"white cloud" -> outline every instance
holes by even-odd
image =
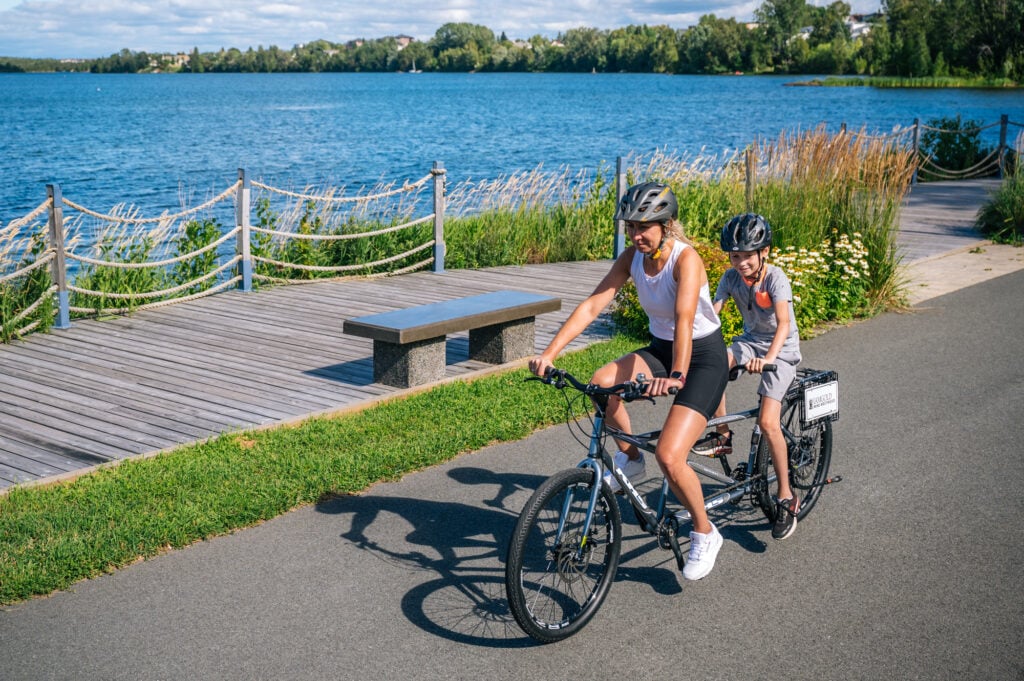
[[[760,0],[526,0],[516,3],[500,3],[484,0],[453,0],[442,5],[414,0],[392,0],[385,6],[362,0],[287,0],[254,5],[250,0],[83,0],[0,0],[0,56],[31,57],[104,57],[126,48],[134,51],[165,52],[188,51],[197,46],[201,51],[275,45],[284,48],[318,39],[340,42],[356,38],[373,38],[404,33],[426,41],[446,22],[469,22],[483,25],[512,38],[527,38],[536,34],[552,37],[559,32],[582,26],[610,29],[635,24],[666,24],[680,29],[693,24],[704,14],[749,21]],[[876,11],[881,0],[852,0],[853,11]]]

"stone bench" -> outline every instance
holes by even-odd
[[[446,362],[445,340],[448,333],[469,331],[469,359],[495,364],[510,362],[535,353],[535,317],[540,314],[559,310],[562,306],[559,298],[518,291],[506,290],[344,320],[344,333],[373,339],[373,375],[376,382],[402,388],[438,381],[444,378]]]

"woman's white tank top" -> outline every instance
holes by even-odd
[[[662,340],[673,341],[675,328],[675,307],[678,284],[673,276],[673,271],[678,258],[689,245],[682,241],[675,240],[666,264],[658,274],[653,276],[646,275],[643,265],[644,255],[637,250],[634,255],[631,265],[631,274],[637,290],[639,301],[649,318],[649,328],[652,335]],[[705,282],[700,289],[698,304],[693,323],[693,339],[706,337],[720,327],[720,321],[714,310],[710,295],[709,285]]]

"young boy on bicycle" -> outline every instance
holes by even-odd
[[[756,214],[747,213],[733,217],[723,227],[720,241],[722,250],[728,253],[732,267],[721,278],[713,301],[715,312],[719,314],[728,297],[733,298],[743,318],[744,333],[734,338],[728,352],[730,369],[740,364],[753,373],[761,372],[765,364],[776,364],[776,372],[762,372],[758,393],[761,397],[758,423],[767,442],[778,481],[777,511],[772,530],[773,539],[783,539],[794,533],[800,501],[790,488],[788,472],[788,454],[780,423],[782,399],[794,377],[801,357],[790,282],[782,269],[767,263],[772,237],[770,226],[765,218]],[[699,440],[692,450],[695,454],[710,456],[732,453],[732,433],[726,423]],[[726,415],[724,394],[715,416]]]

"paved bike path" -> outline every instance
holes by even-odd
[[[713,574],[699,583],[683,583],[670,556],[629,523],[618,577],[602,610],[584,631],[560,645],[536,646],[510,620],[503,592],[504,549],[519,509],[545,475],[579,461],[581,450],[563,425],[520,442],[494,446],[351,497],[325,499],[259,526],[170,553],[53,595],[0,610],[0,679],[69,679],[494,679],[665,678],[726,679],[1020,678],[1024,672],[1024,581],[1022,424],[1024,368],[1018,358],[1024,331],[1024,270],[934,298],[906,313],[890,313],[804,341],[805,365],[838,369],[842,388],[833,467],[846,480],[825,490],[819,506],[788,541],[772,542],[766,522],[745,506],[713,512],[727,540]],[[665,404],[642,411],[640,423],[657,423]]]

